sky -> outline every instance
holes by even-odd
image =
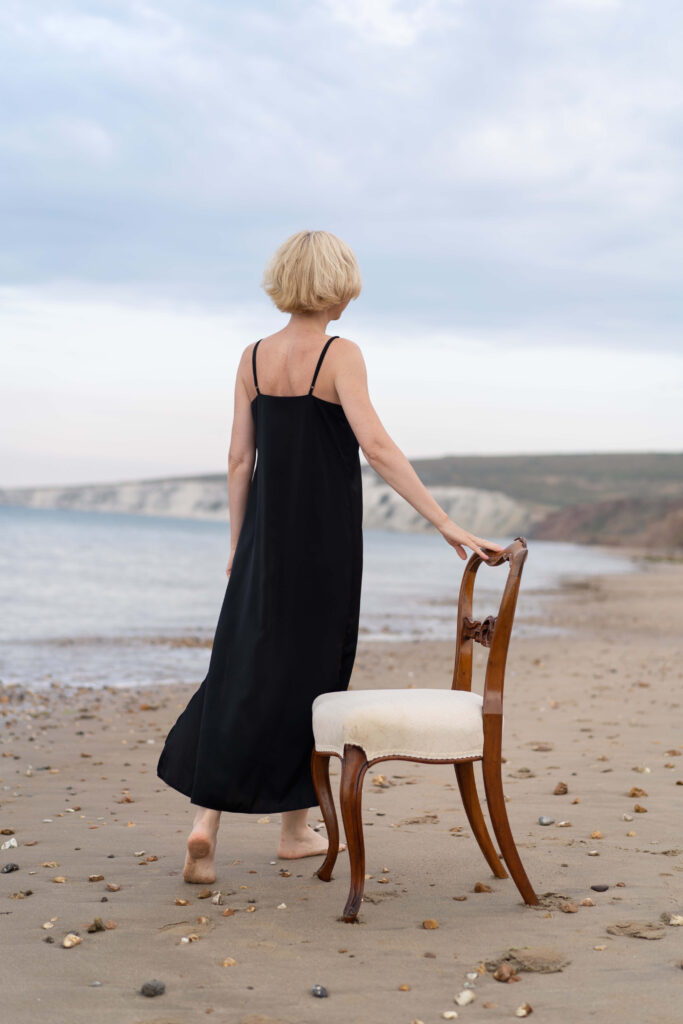
[[[363,274],[363,293],[332,328],[359,343],[367,365],[371,399],[387,429],[409,458],[450,454],[682,450],[683,444],[683,203],[683,6],[672,0],[523,0],[290,0],[252,4],[198,0],[7,3],[0,7],[0,486],[76,483],[225,471],[235,373],[243,347],[287,322],[260,289],[263,265],[284,238],[303,227],[333,230],[354,248]]]

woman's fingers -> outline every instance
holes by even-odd
[[[504,551],[504,546],[494,542],[492,542],[484,538],[481,538],[473,535],[473,540],[477,542],[484,547],[491,551]]]
[[[459,557],[463,559],[467,558],[465,547],[470,548],[483,560],[489,561],[491,553],[496,553],[505,550],[504,546],[473,534],[459,527],[451,521],[440,531],[449,544],[454,547]]]

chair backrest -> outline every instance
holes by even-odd
[[[475,553],[471,556],[464,570],[460,588],[458,605],[456,651],[452,685],[452,689],[472,690],[473,643],[477,642],[489,649],[484,686],[484,714],[502,714],[503,692],[505,666],[523,567],[528,553],[526,539],[518,537],[501,552],[492,553],[489,560],[484,560]],[[508,573],[497,616],[490,615],[480,621],[472,618],[474,588],[477,571],[482,564],[491,569],[508,563]]]

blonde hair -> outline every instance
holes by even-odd
[[[290,313],[321,311],[359,296],[361,289],[360,271],[353,252],[349,246],[336,236],[326,231],[300,231],[289,238],[280,246],[266,267],[263,278],[263,288],[280,311]]]

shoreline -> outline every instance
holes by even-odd
[[[525,588],[523,579],[516,619],[516,631],[519,638],[538,639],[544,635],[562,635],[565,631],[560,618],[553,610],[568,596],[591,588],[593,581],[608,581],[619,577],[637,575],[653,565],[677,563],[678,559],[653,559],[646,548],[630,548],[624,551],[595,545],[591,546],[600,556],[613,555],[622,562],[627,558],[633,561],[629,568],[619,568],[612,572],[591,573],[558,580],[554,586],[541,586]],[[6,640],[8,647],[15,645],[20,651],[32,648],[56,652],[85,650],[92,657],[116,659],[116,650],[128,653],[157,647],[162,652],[186,652],[190,657],[192,650],[210,651],[213,643],[213,629],[187,629],[180,627],[176,630],[154,630],[140,634],[129,632],[106,634],[88,634]],[[174,678],[169,674],[162,678],[132,682],[125,678],[111,681],[77,681],[50,679],[41,675],[38,682],[23,679],[0,681],[0,694],[13,689],[71,692],[112,687],[118,690],[127,689],[139,692],[146,686],[171,686],[198,687],[205,667],[198,663],[196,671],[184,666],[192,678]],[[450,610],[448,628],[452,628],[452,637],[434,636],[426,632],[417,634],[401,633],[400,628],[392,627],[392,621],[398,621],[394,612],[386,613],[386,624],[374,631],[361,623],[358,644],[400,645],[454,643],[458,596],[457,586],[452,596],[435,596],[423,602],[424,607],[431,606],[437,619],[440,611]],[[485,596],[489,612],[495,610],[493,593]],[[58,660],[54,670],[56,674],[63,670]],[[478,580],[487,570],[482,566],[479,571]]]

